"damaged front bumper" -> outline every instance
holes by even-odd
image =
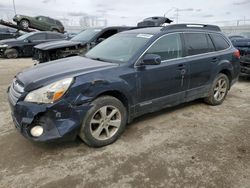
[[[241,71],[240,72],[240,76],[250,76],[250,55],[245,55],[241,57],[240,62]]]
[[[17,102],[14,106],[9,99],[12,113],[12,116],[15,126],[19,132],[27,138],[31,140],[40,142],[57,141],[65,141],[74,140],[78,134],[80,130],[83,119],[86,113],[90,107],[89,104],[85,104],[78,106],[73,106],[65,101],[63,100],[55,104],[39,104],[31,103],[23,101]],[[43,133],[41,136],[37,137],[32,136],[30,132],[32,127],[36,126],[38,125],[43,127]]]

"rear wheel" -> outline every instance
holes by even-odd
[[[28,28],[29,26],[29,21],[25,19],[24,19],[20,21],[20,26],[23,28]]]
[[[59,32],[59,30],[57,29],[53,29],[50,31],[55,32]]]
[[[205,97],[205,101],[207,104],[214,105],[218,105],[222,104],[222,103],[226,97],[227,94],[229,89],[229,80],[227,76],[227,75],[220,73],[216,78],[213,83],[212,87],[210,91],[210,95],[206,98]]]
[[[79,135],[82,140],[88,145],[94,147],[99,147],[107,145],[112,143],[118,139],[123,132],[125,128],[127,117],[127,113],[126,109],[122,103],[122,102],[115,98],[110,96],[102,96],[93,101],[90,109],[87,113],[83,122]]]
[[[18,56],[18,51],[16,49],[12,48],[11,49],[7,49],[4,54],[5,54],[5,57],[9,58],[7,59],[13,58],[17,58]]]

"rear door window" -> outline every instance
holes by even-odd
[[[210,34],[211,38],[212,36],[213,42],[217,51],[224,50],[230,47],[229,43],[224,38],[222,35],[218,34]]]
[[[47,39],[50,39],[48,40],[53,39],[62,39],[67,38],[65,36],[57,33],[48,33],[47,35]]]
[[[208,37],[206,33],[185,33],[184,36],[186,48],[186,53],[188,56],[201,54],[211,52],[215,50],[212,42],[210,38],[211,37]]]
[[[182,44],[180,34],[176,33],[174,34],[172,34],[166,35],[157,40],[149,49],[146,53],[147,54],[156,54],[160,56],[161,56],[162,61],[182,57]]]
[[[46,40],[46,34],[44,33],[38,33],[36,34],[35,34],[29,37],[28,39],[32,41],[41,41]]]

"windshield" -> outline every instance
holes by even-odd
[[[75,41],[80,42],[78,41],[82,42],[86,42],[93,38],[96,34],[102,30],[103,29],[87,29],[83,31],[78,34],[71,39],[71,41]]]
[[[141,49],[152,36],[153,35],[143,34],[129,34],[123,33],[125,34],[120,34],[114,35],[114,36],[107,39],[98,45],[88,52],[85,56],[92,59],[102,60],[110,62],[116,62],[123,63],[127,62],[136,54],[139,49]]]
[[[32,33],[28,33],[21,36],[16,39],[20,40],[23,40],[34,34],[35,33],[30,32]]]

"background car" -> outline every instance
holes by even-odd
[[[134,28],[136,27],[131,27],[119,26],[117,27],[93,28],[90,28],[85,30],[81,32],[71,39],[69,40],[59,41],[46,43],[35,46],[34,49],[33,59],[39,62],[40,63],[48,62],[49,61],[58,59],[72,56],[83,55],[89,50],[104,40],[117,33]]]
[[[19,32],[15,29],[14,29],[7,27],[2,27],[4,26],[0,27],[0,40],[12,38],[16,38],[22,35],[21,34],[20,32]]]
[[[32,56],[33,47],[38,44],[44,43],[45,42],[61,40],[65,39],[64,35],[60,33],[50,32],[32,32],[21,36],[15,39],[11,39],[1,40],[0,43],[0,57],[14,58],[21,57],[28,57]]]
[[[240,52],[241,58],[240,56],[240,61],[241,71],[240,76],[250,76],[250,38],[246,38],[247,35],[246,34],[244,38],[232,39],[231,38],[232,43]]]
[[[33,28],[42,31],[52,31],[59,32],[63,33],[64,31],[64,27],[62,23],[60,21],[49,17],[43,16],[32,17],[23,15],[15,15],[15,16],[13,19],[20,27],[25,28]]]

